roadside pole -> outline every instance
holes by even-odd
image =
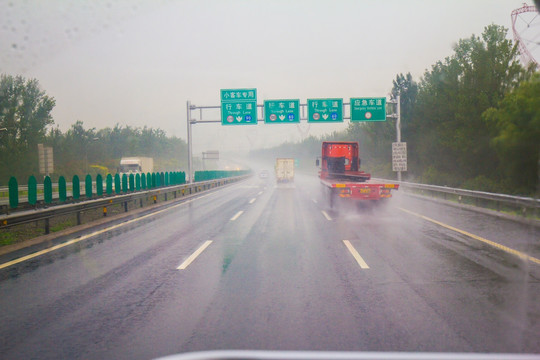
[[[401,143],[401,130],[400,111],[400,95],[398,95],[397,98],[397,111],[396,130],[396,141],[397,143]],[[398,171],[397,174],[398,181],[401,182],[402,178],[402,176],[401,171]]]
[[[188,182],[186,183],[190,184],[193,182],[192,179],[192,144],[191,123],[191,105],[190,101],[187,101],[186,105],[187,121],[187,141],[188,155],[187,153],[188,159]]]

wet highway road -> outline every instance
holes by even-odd
[[[216,349],[508,352],[540,353],[540,262],[540,233],[531,227],[399,194],[384,206],[372,209],[329,209],[320,194],[317,178],[298,175],[294,185],[275,186],[274,181],[255,178],[185,201],[159,213],[90,237],[88,229],[80,242],[0,270],[0,358],[145,359],[181,352]],[[533,256],[529,261],[510,253],[504,246]],[[455,230],[462,230],[481,238],[477,239]]]

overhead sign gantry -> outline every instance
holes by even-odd
[[[297,99],[264,100],[263,105],[257,105],[257,88],[244,88],[240,89],[224,89],[220,90],[221,106],[196,106],[187,101],[188,176],[190,183],[192,179],[192,136],[191,125],[201,123],[220,123],[225,126],[244,125],[256,125],[259,121],[268,124],[299,124],[303,119],[309,123],[340,123],[347,119],[352,122],[375,121],[384,121],[388,118],[396,118],[397,142],[401,142],[399,107],[399,95],[397,101],[387,101],[386,97],[364,98],[351,98],[349,103],[344,103],[342,98],[308,99],[306,103],[302,103]],[[221,120],[203,120],[203,113],[204,109],[219,109],[221,114]],[[397,114],[387,115],[386,110],[386,103],[397,103]],[[200,110],[200,120],[192,119],[193,110]],[[350,107],[349,116],[345,113],[346,106]],[[401,180],[401,173],[398,169],[398,179]],[[403,164],[397,168],[404,169]]]

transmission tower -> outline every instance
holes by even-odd
[[[514,40],[517,42],[523,64],[527,66],[531,63],[536,64],[537,68],[540,68],[540,15],[536,7],[524,4],[523,7],[513,10],[511,14],[513,35],[514,35]]]

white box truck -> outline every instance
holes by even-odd
[[[123,174],[137,174],[153,172],[153,158],[147,157],[123,157],[120,161],[120,165],[118,169],[118,173]]]
[[[276,158],[275,171],[276,180],[278,183],[289,182],[294,182],[294,172],[295,160],[292,158]]]

